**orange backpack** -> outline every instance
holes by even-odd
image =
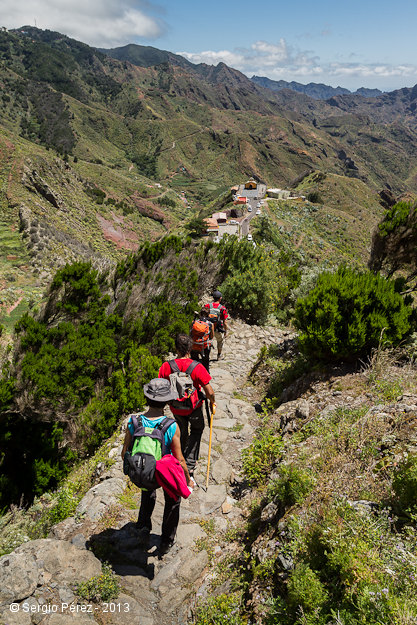
[[[193,323],[191,329],[190,335],[192,339],[193,343],[192,351],[198,352],[204,355],[204,350],[211,348],[210,333],[210,327],[208,323],[204,321],[196,319]]]

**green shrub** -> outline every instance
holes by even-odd
[[[220,287],[224,297],[231,309],[251,323],[261,324],[266,322],[268,316],[275,313],[285,305],[291,290],[297,285],[300,279],[300,273],[293,260],[288,254],[274,250],[269,250],[260,245],[255,248],[249,241],[239,241],[234,237],[227,237],[218,245],[218,253],[222,263],[222,273],[226,276]]]
[[[395,283],[371,272],[360,273],[347,267],[341,266],[336,273],[324,273],[320,275],[316,286],[307,297],[297,302],[295,310],[295,321],[301,332],[299,343],[301,350],[306,354],[329,360],[353,359],[367,354],[382,341],[387,346],[398,344],[412,329],[413,313],[410,303],[410,298],[404,298],[396,290]]]
[[[399,513],[408,515],[417,513],[417,455],[411,455],[397,467],[394,473],[392,486],[396,499],[395,504],[397,507]]]
[[[76,592],[79,597],[87,601],[102,602],[107,602],[115,599],[118,597],[121,588],[120,583],[110,565],[104,562],[101,575],[93,577],[88,581],[76,584]]]
[[[328,593],[319,578],[316,572],[312,570],[308,564],[299,563],[290,575],[287,586],[288,594],[288,604],[291,610],[296,614],[302,608],[303,612],[309,615],[313,615],[318,616],[328,598]]]
[[[282,451],[284,446],[280,436],[276,435],[270,430],[261,430],[255,439],[248,448],[242,450],[242,469],[245,476],[251,485],[261,484],[266,481],[272,464],[277,458]]]
[[[164,196],[157,198],[157,202],[162,206],[166,206],[168,207],[175,208],[176,204],[176,201],[172,198],[166,195],[162,195]]]
[[[281,465],[278,469],[279,477],[273,480],[268,486],[268,498],[278,501],[286,507],[301,503],[312,490],[315,481],[312,475],[308,472],[294,465]]]
[[[209,599],[205,602],[197,607],[194,625],[243,625],[248,622],[240,615],[239,611],[241,603],[241,598],[240,593],[235,593],[231,594],[221,594],[215,597]]]
[[[310,191],[307,196],[307,200],[312,203],[314,203],[323,204],[323,200],[319,192],[317,191]]]

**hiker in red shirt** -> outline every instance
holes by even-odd
[[[210,304],[206,304],[205,307],[208,311],[208,318],[214,323],[214,337],[216,338],[218,355],[217,353],[217,360],[222,359],[222,354],[223,342],[226,337],[228,329],[227,324],[228,314],[225,306],[221,304],[222,296],[221,291],[215,290],[212,295],[214,301]]]
[[[174,360],[165,362],[160,368],[159,373],[160,378],[170,379],[170,375],[178,371],[188,373],[192,381],[194,389],[188,397],[170,402],[170,408],[180,428],[181,436],[181,448],[191,477],[192,476],[198,459],[201,437],[204,429],[203,404],[204,397],[201,392],[202,390],[210,403],[212,412],[215,405],[215,395],[210,383],[211,377],[203,365],[191,359],[192,340],[187,334],[177,334],[175,341],[177,356]]]

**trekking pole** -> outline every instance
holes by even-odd
[[[216,404],[213,404],[213,409],[211,413],[210,424],[209,444],[208,457],[207,473],[206,478],[206,492],[208,488],[209,477],[210,461],[211,453],[212,435],[213,417],[215,413],[216,409]]]

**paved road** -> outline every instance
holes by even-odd
[[[250,221],[255,217],[256,211],[256,205],[258,201],[257,199],[249,199],[248,197],[248,203],[252,208],[252,212],[248,212],[244,219],[241,223],[241,234],[242,238],[246,238],[249,232],[250,226]]]

